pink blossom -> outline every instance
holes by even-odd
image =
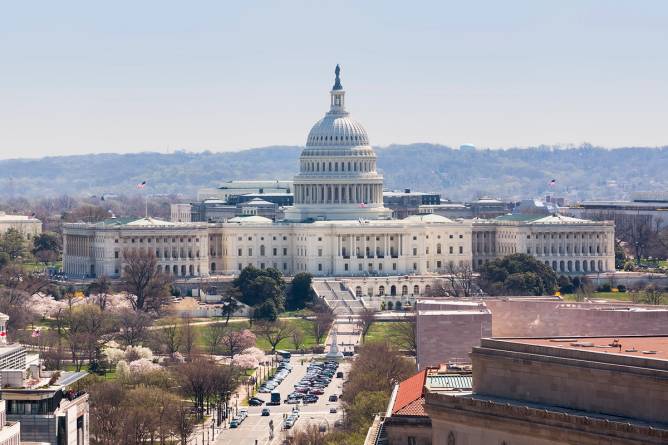
[[[255,369],[259,364],[257,359],[254,355],[248,354],[237,354],[232,360],[232,365],[244,369]]]

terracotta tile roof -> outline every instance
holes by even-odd
[[[410,416],[427,416],[426,412],[424,407],[425,401],[424,397],[420,397],[420,398],[411,402],[407,405],[393,413],[393,415]]]
[[[419,401],[423,398],[423,389],[427,373],[427,369],[425,369],[403,381],[399,385],[399,386],[392,409],[392,414],[398,414],[400,410],[406,408],[414,402]],[[424,410],[422,407],[422,411],[424,415]]]

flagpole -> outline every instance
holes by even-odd
[[[148,219],[148,195],[149,194],[145,193],[145,219]]]

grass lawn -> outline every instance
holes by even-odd
[[[365,339],[367,343],[382,341],[389,341],[390,345],[396,348],[402,348],[395,334],[399,325],[406,323],[407,322],[374,322],[370,328]]]
[[[628,292],[594,292],[592,296],[593,299],[602,299],[622,301],[631,301],[632,294]],[[577,298],[576,294],[565,294],[561,297],[567,301],[577,301],[576,298]]]
[[[292,319],[283,321],[291,326],[300,328],[304,333],[304,337],[303,348],[307,349],[316,345],[313,333],[313,326],[314,322],[302,319]],[[207,350],[206,335],[206,331],[210,325],[195,325],[196,341],[196,346],[202,350]],[[251,330],[257,335],[257,347],[266,351],[270,351],[271,347],[267,340],[259,336],[254,330],[255,325]],[[277,345],[277,349],[295,350],[291,337],[283,340]],[[250,328],[248,320],[237,320],[233,323],[231,319],[230,326],[238,330]]]

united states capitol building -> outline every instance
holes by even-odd
[[[330,92],[329,112],[312,127],[299,160],[299,172],[293,180],[294,205],[284,208],[284,218],[275,221],[255,214],[231,217],[222,222],[202,223],[188,222],[187,214],[177,221],[166,221],[153,218],[116,218],[93,224],[81,223],[65,224],[63,272],[71,277],[119,276],[123,269],[123,253],[128,249],[145,249],[156,254],[159,271],[177,277],[191,277],[238,273],[249,264],[262,269],[272,267],[286,274],[309,272],[317,276],[364,276],[444,274],[457,268],[471,267],[476,268],[493,259],[517,252],[531,254],[561,273],[600,272],[614,270],[614,226],[612,222],[591,221],[554,215],[520,219],[451,219],[431,213],[412,215],[402,219],[391,219],[392,211],[383,205],[383,178],[376,168],[376,156],[364,127],[352,118],[346,109],[345,96],[337,65],[335,82]]]

